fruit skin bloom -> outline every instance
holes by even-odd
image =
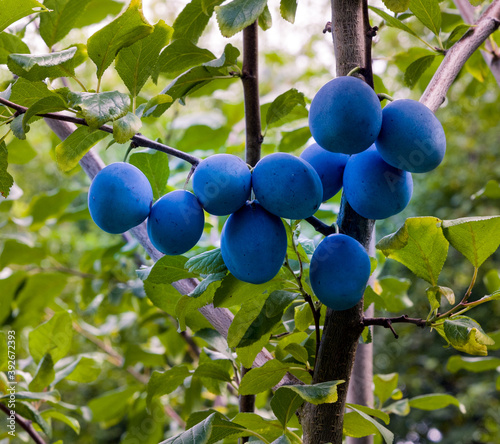
[[[358,78],[345,76],[333,79],[324,85],[315,96],[311,104],[309,115],[309,124],[312,135],[316,142],[323,148],[329,151],[351,155],[359,153],[369,148],[374,142],[380,131],[382,123],[382,110],[378,96],[367,84]]]
[[[443,160],[446,149],[446,138],[442,125],[431,110],[424,105],[414,100],[405,99],[391,102],[383,109],[383,119],[381,131],[375,143],[377,149],[384,160],[392,166],[414,173],[424,173],[435,169]]]
[[[166,194],[153,205],[147,224],[148,235],[154,247],[163,253],[169,255],[177,255],[182,254],[194,247],[201,237],[204,229],[204,213],[202,208],[195,195],[188,191],[184,190],[177,190]]]
[[[114,234],[123,233],[140,224],[148,217],[153,199],[153,194],[151,186],[145,175],[136,167],[130,164],[122,162],[116,162],[105,167],[96,175],[89,188],[88,201],[89,211],[94,222],[104,231]]]
[[[221,253],[225,264],[231,273],[239,280],[254,284],[261,284],[269,281],[275,277],[283,264],[287,248],[287,237],[285,228],[280,218],[268,212],[258,202],[254,201],[247,204],[228,218],[221,233]]]

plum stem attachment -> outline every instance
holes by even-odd
[[[359,73],[364,69],[359,66],[356,67],[352,69],[352,70],[348,72],[346,76],[350,77],[351,76],[355,76],[353,75]]]
[[[196,168],[196,165],[192,165],[192,166],[186,178],[186,180],[184,184],[183,189],[186,190],[190,180],[192,176],[193,175]]]
[[[383,93],[378,93],[377,95],[380,101],[387,100],[391,102],[395,100],[393,97],[387,94]]]

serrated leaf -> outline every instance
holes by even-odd
[[[154,371],[151,376],[147,386],[147,396],[146,403],[149,411],[151,409],[151,404],[154,398],[163,396],[171,393],[179,387],[190,374],[190,373],[187,367],[183,365],[178,365],[162,373],[157,371]]]
[[[493,357],[477,358],[464,357],[459,355],[449,357],[447,364],[446,369],[452,373],[455,373],[461,370],[464,370],[476,373],[481,372],[494,370],[500,367],[500,358]]]
[[[23,128],[26,130],[31,119],[32,119],[38,114],[42,114],[52,112],[56,112],[64,110],[68,108],[65,102],[62,97],[58,96],[49,96],[42,98],[29,107],[24,115],[23,120]]]
[[[17,139],[21,140],[25,140],[26,138],[26,134],[30,129],[29,125],[24,126],[23,123],[23,116],[24,115],[20,114],[13,119],[10,124],[10,128],[13,134]]]
[[[35,362],[39,362],[46,353],[50,353],[53,362],[55,363],[69,352],[71,346],[73,331],[71,316],[68,312],[59,312],[54,314],[50,320],[40,325],[29,333],[29,351]]]
[[[244,375],[239,386],[239,393],[242,395],[247,395],[260,393],[270,389],[280,382],[287,372],[289,367],[286,365],[276,360],[270,360],[261,367],[254,368]]]
[[[14,53],[21,54],[28,54],[30,51],[27,45],[17,36],[13,34],[6,32],[0,32],[0,64],[7,64],[8,55]]]
[[[114,140],[118,143],[125,143],[135,136],[139,131],[142,126],[142,120],[134,114],[129,111],[126,115],[120,118],[113,121],[113,134]]]
[[[38,366],[36,374],[32,380],[29,385],[29,390],[33,392],[41,392],[53,382],[55,377],[54,364],[50,353],[46,353],[42,358]]]
[[[80,111],[83,117],[91,128],[95,129],[100,127],[109,121],[113,121],[125,116],[128,112],[130,105],[130,97],[126,94],[121,93],[117,91],[111,91],[99,93],[90,93],[86,92],[76,93],[72,92],[68,94],[67,98],[70,106]]]
[[[418,34],[401,21],[398,19],[390,15],[384,11],[378,8],[369,5],[369,9],[370,9],[385,20],[387,25],[404,31],[418,38]]]
[[[439,409],[444,408],[450,405],[453,405],[459,408],[462,413],[465,413],[465,407],[453,396],[446,394],[428,394],[419,396],[409,399],[409,403],[410,407],[415,408],[422,410],[430,411]]]
[[[230,37],[242,30],[256,21],[263,11],[267,4],[267,0],[232,0],[232,1],[222,6],[215,7],[215,9],[217,20],[221,34],[225,37]]]
[[[20,3],[19,0],[0,0],[0,31],[2,31],[10,25],[18,20],[31,14],[43,11],[47,11],[47,7],[35,0],[24,0]]]
[[[11,188],[14,182],[13,178],[7,170],[8,166],[8,151],[5,142],[1,140],[0,145],[0,194],[5,198],[7,198],[10,192],[10,188]]]
[[[465,33],[474,25],[465,24],[461,24],[457,25],[452,31],[447,39],[444,43],[444,48],[447,49],[451,48],[457,41],[465,35]]]
[[[170,171],[169,168],[169,164],[168,155],[158,151],[145,151],[143,152],[134,152],[129,158],[129,162],[141,170],[148,179],[152,187],[154,199],[158,199],[165,194]]]
[[[429,55],[420,58],[411,63],[407,68],[404,75],[404,82],[411,90],[415,87],[418,81],[424,73],[432,64],[436,56],[434,55]]]
[[[70,427],[76,434],[80,434],[80,425],[79,421],[75,418],[68,416],[61,412],[54,409],[47,409],[41,412],[41,416],[45,419],[53,419],[62,422]]]
[[[409,8],[410,0],[383,0],[384,5],[390,10],[395,13],[400,13],[405,11]]]
[[[289,22],[293,24],[295,20],[296,13],[298,0],[281,0],[280,3],[280,12],[282,17]]]
[[[97,68],[97,77],[100,79],[105,71],[111,64],[121,49],[125,48],[146,37],[154,31],[154,27],[149,24],[145,18],[142,11],[142,0],[131,0],[130,4],[127,10],[106,26],[98,31],[89,38],[87,43],[88,53],[90,58],[95,64]]]
[[[397,232],[387,236],[380,240],[376,246],[385,256],[393,259],[401,263],[410,269],[414,274],[430,283],[432,285],[437,285],[437,281],[447,256],[449,243],[444,236],[439,219],[434,217],[415,217],[406,219],[404,224]]]
[[[442,22],[440,6],[438,0],[410,0],[409,8],[421,23],[433,32],[438,37],[441,27],[441,20]]]
[[[58,95],[48,89],[47,85],[43,82],[31,82],[20,77],[13,86],[10,100],[16,103],[24,106],[28,108],[42,98],[50,96],[54,97],[58,97]]]
[[[500,243],[500,216],[487,216],[485,217],[476,217],[464,218],[453,220],[444,220],[442,223],[443,233],[453,247],[461,253],[478,269],[486,259],[497,250]]]
[[[256,342],[251,345],[244,347],[236,348],[236,353],[239,361],[245,368],[249,368],[253,367],[256,357],[269,342],[269,336],[263,335],[260,340]]]
[[[83,126],[78,128],[55,148],[56,161],[58,166],[62,171],[67,172],[76,167],[81,159],[91,148],[108,135],[108,133],[97,130],[93,130],[87,126]]]
[[[227,269],[222,258],[220,247],[215,249],[206,251],[198,255],[194,256],[187,261],[185,265],[190,272],[199,274],[204,275],[215,273],[220,273],[226,271]]]
[[[374,390],[374,394],[379,400],[381,405],[385,402],[392,397],[393,392],[397,389],[399,374],[397,373],[392,373],[390,374],[375,374],[373,380],[375,389]]]
[[[262,13],[259,15],[258,22],[259,27],[264,31],[269,30],[272,26],[272,17],[268,7],[267,3]]]
[[[347,435],[357,437],[365,436],[369,435],[373,433],[377,433],[381,435],[384,440],[386,444],[392,444],[394,440],[394,434],[370,416],[361,410],[356,408],[351,405],[350,408],[354,411],[345,415],[347,419],[344,423],[344,430]],[[368,424],[371,426],[373,431],[370,433],[364,433],[360,436],[359,432],[363,425],[367,426],[365,425]],[[359,415],[358,419],[352,413]],[[355,420],[354,424],[358,424],[353,427],[353,419]],[[359,424],[364,422],[365,424]]]
[[[47,78],[51,78],[74,76],[74,71],[75,63],[74,58],[78,51],[78,47],[75,46],[61,51],[48,54],[35,55],[27,54],[9,54],[7,64],[11,72],[30,81],[40,81]]]
[[[169,42],[174,30],[161,19],[154,27],[154,32],[146,37],[123,49],[118,54],[115,64],[116,70],[133,97],[137,96],[148,79],[154,73],[160,52]]]
[[[193,0],[187,4],[175,20],[173,25],[174,31],[173,39],[187,39],[196,44],[206,27],[214,11],[214,7],[221,4],[224,0]]]
[[[266,125],[269,126],[278,123],[292,111],[296,106],[300,106],[305,107],[305,101],[304,94],[300,92],[294,88],[293,88],[277,97],[271,104],[267,111],[266,118]]]
[[[452,318],[444,320],[443,330],[445,338],[455,349],[473,355],[487,356],[487,345],[493,345],[494,341],[489,336],[485,334],[480,325],[474,320],[465,316],[456,316]]]
[[[66,36],[71,30],[78,19],[84,12],[90,1],[91,0],[45,0],[44,5],[51,11],[40,15],[39,33],[49,48]]]

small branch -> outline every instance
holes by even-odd
[[[477,22],[475,27],[470,29],[447,53],[444,59],[428,85],[420,100],[425,105],[434,112],[441,106],[445,99],[447,92],[462,68],[470,57],[480,46],[500,25],[500,0],[494,0]]]
[[[37,432],[32,426],[32,422],[24,418],[18,414],[14,413],[16,423],[18,423],[28,434],[33,440],[37,444],[47,444],[44,440]],[[10,416],[10,409],[6,406],[0,402],[0,410],[6,413],[6,415]]]
[[[245,148],[246,154],[246,163],[253,167],[259,161],[261,153],[261,145],[263,141],[261,123],[259,94],[258,73],[258,26],[257,21],[243,30],[243,54],[242,79],[244,94],[245,113],[246,135],[246,144]]]
[[[303,219],[307,222],[318,232],[326,236],[337,233],[339,231],[338,230],[334,223],[332,226],[330,226],[324,223],[319,219],[313,216],[310,217],[305,219]]]
[[[138,133],[130,139],[136,146],[145,147],[166,153],[186,161],[195,166],[201,161],[198,157],[188,154],[171,147],[147,138]],[[84,119],[71,116],[64,115],[57,113],[46,113],[42,114],[37,114],[37,116],[55,120],[73,123],[81,125],[88,126],[87,122]],[[26,112],[29,108],[22,106],[0,97],[0,103],[11,108],[16,110],[17,114],[21,114]],[[104,125],[97,129],[112,134],[114,129],[108,125]]]
[[[427,321],[423,319],[417,318],[410,318],[406,315],[402,315],[404,316],[389,318],[368,318],[364,317],[361,323],[364,327],[372,325],[382,326],[391,330],[396,339],[399,337],[391,324],[398,323],[406,323],[413,324],[419,327],[423,328],[427,325]]]
[[[239,413],[253,413],[255,410],[255,395],[240,395],[239,400]],[[251,370],[249,369],[242,367],[241,379],[247,373]],[[249,441],[249,437],[242,437],[242,443],[245,443]]]

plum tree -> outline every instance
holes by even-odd
[[[369,150],[351,157],[347,163],[344,173],[343,182],[346,199],[355,211],[367,219],[385,219],[402,211],[410,201],[413,190],[413,182],[411,173],[394,167],[385,162],[373,145]]]
[[[228,215],[236,211],[244,205],[250,196],[251,184],[251,173],[245,162],[236,156],[228,154],[216,154],[205,159],[198,165],[193,176],[193,190],[205,210],[211,214],[219,216]]]
[[[261,159],[255,167],[252,176],[252,186],[257,200],[266,210],[280,217],[297,220],[308,218],[316,212],[322,202],[323,190],[320,178],[314,168],[304,160],[287,153],[274,153]]]
[[[310,262],[310,282],[314,293],[322,303],[334,310],[346,310],[356,305],[362,299],[370,274],[371,267],[369,256],[360,243],[351,237],[341,234],[332,234],[323,239],[315,250]]]
[[[335,78],[324,85],[317,93],[312,101],[309,114],[309,124],[312,135],[316,142],[323,148],[329,151],[352,155],[366,150],[373,144],[379,133],[382,123],[382,110],[378,96],[366,83],[355,77],[344,76]]]
[[[204,213],[201,205],[194,194],[185,190],[176,190],[166,194],[161,198],[152,206],[150,215],[147,222],[147,232],[152,244],[161,252],[168,255],[177,255],[182,254],[194,247],[201,237],[204,226]]]
[[[330,152],[320,147],[317,143],[314,143],[309,146],[301,153],[300,157],[308,162],[315,169],[319,176],[323,187],[323,195],[322,202],[326,201],[339,192],[342,187],[343,181],[343,175],[346,164],[349,158],[346,154]]]
[[[114,234],[123,233],[140,224],[148,217],[153,199],[153,194],[151,186],[148,180],[141,170],[130,164],[122,162],[116,162],[105,167],[96,175],[90,186],[88,196],[88,203],[89,211],[94,222],[104,231]]]
[[[224,225],[221,235],[221,251],[224,262],[231,273],[237,278],[242,281],[254,284],[264,283],[274,278],[283,264],[287,248],[287,236],[283,223],[280,218],[267,211],[257,202],[253,201],[248,203],[229,217]]]
[[[376,147],[383,159],[392,166],[414,173],[423,173],[433,170],[440,164],[444,157],[446,148],[446,139],[442,125],[431,110],[421,103],[408,99],[393,101],[384,108],[383,115],[382,127],[378,137],[375,142]]]

